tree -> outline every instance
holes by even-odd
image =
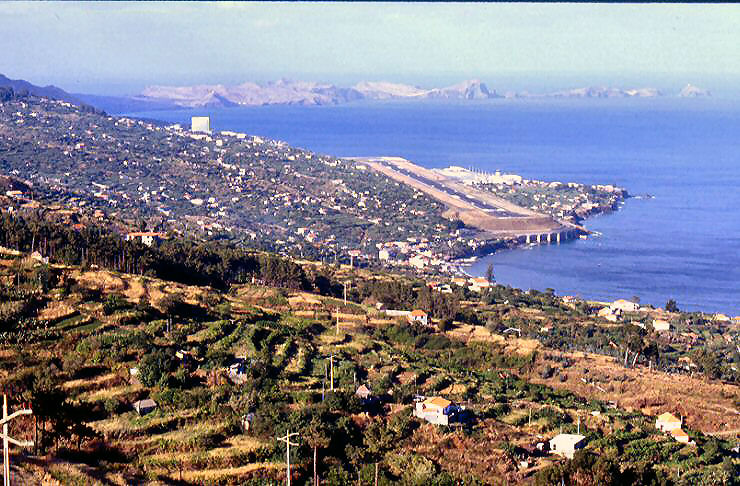
[[[693,353],[692,358],[694,362],[704,374],[710,378],[716,379],[721,377],[722,373],[721,359],[715,352],[703,348],[699,348]]]
[[[379,464],[383,459],[386,452],[392,449],[396,442],[396,438],[392,431],[385,427],[383,422],[376,422],[366,429],[363,437],[363,441],[370,457],[374,461],[375,467],[375,477],[374,484],[377,486],[379,469]]]
[[[98,437],[99,435],[96,431],[86,424],[85,421],[89,416],[89,410],[85,407],[70,405],[64,403],[65,414],[67,423],[68,435],[76,437],[76,441],[77,449],[80,450],[81,446],[84,441]]]
[[[34,374],[30,376],[30,383],[28,383],[27,392],[24,397],[30,401],[36,420],[34,434],[34,447],[44,453],[53,439],[53,434],[50,438],[46,432],[46,425],[49,423],[54,423],[60,410],[60,405],[66,398],[66,394],[63,389],[53,382],[50,375],[41,370],[47,367],[40,367]]]
[[[146,386],[151,387],[161,383],[162,379],[166,377],[173,367],[174,361],[172,357],[164,351],[158,350],[144,356],[139,367],[139,378],[142,384]]]
[[[367,452],[363,447],[359,447],[351,444],[348,444],[345,448],[345,454],[348,460],[354,467],[357,474],[357,481],[359,485],[360,479],[361,464],[364,462]]]
[[[679,312],[679,310],[676,301],[673,299],[669,299],[666,304],[665,306],[665,310],[669,312]]]
[[[495,280],[494,272],[494,268],[492,263],[489,263],[486,270],[485,277],[486,279],[489,283],[493,283]]]
[[[308,426],[304,431],[302,435],[313,450],[313,475],[314,485],[318,486],[318,470],[317,466],[318,448],[323,448],[328,447],[330,440],[330,432],[326,424],[322,421],[320,416],[316,415],[311,420]]]

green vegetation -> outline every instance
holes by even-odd
[[[184,268],[210,276],[211,287],[186,287],[195,277],[176,272],[183,284],[124,274],[117,290],[100,290],[83,277],[85,269],[54,267],[22,257],[7,260],[2,272],[4,357],[1,370],[3,389],[14,390],[11,409],[30,401],[38,422],[20,423],[18,433],[36,437],[37,452],[86,467],[55,469],[53,475],[63,481],[91,482],[90,466],[99,478],[127,483],[166,482],[237,484],[284,477],[284,450],[274,438],[288,430],[301,434],[292,456],[296,485],[311,482],[315,456],[317,474],[325,484],[370,483],[389,484],[488,484],[494,477],[514,483],[524,478],[516,465],[525,458],[544,466],[529,479],[539,484],[732,484],[738,464],[730,458],[732,443],[688,429],[697,446],[685,446],[657,433],[649,416],[610,408],[608,403],[532,381],[554,379],[572,371],[574,365],[553,352],[579,345],[608,354],[612,343],[646,351],[653,337],[629,324],[611,326],[585,325],[589,309],[565,307],[553,293],[523,292],[498,285],[480,296],[458,287],[452,295],[433,292],[421,281],[395,276],[353,272],[349,296],[354,302],[341,310],[369,317],[337,332],[330,313],[341,302],[334,297],[346,277],[330,267],[303,267],[277,257],[193,244],[191,255],[246,258],[253,273],[230,282],[224,260],[167,257],[163,247],[141,248],[121,241],[112,251],[130,247],[146,252],[146,262],[179,258]],[[465,405],[475,420],[460,428],[438,429],[411,416],[409,408],[415,394],[440,395]],[[493,330],[516,325],[524,336],[537,334],[545,322],[554,330],[541,337],[545,350],[512,352],[509,340],[464,342],[454,337],[461,326],[484,327]],[[431,310],[434,321],[450,323],[447,333],[406,323],[370,324],[375,302],[383,300],[399,308],[420,307]],[[578,428],[588,439],[587,449],[570,462],[530,453],[531,445],[560,431],[574,433]],[[315,318],[299,317],[294,307],[301,285],[323,293]],[[367,383],[380,401],[367,405],[352,393],[358,384]],[[131,409],[134,400],[153,398],[158,408],[142,417]],[[281,274],[293,280],[282,288],[238,283],[254,276],[274,285],[282,285]],[[698,365],[711,371],[718,361],[707,353],[695,355]],[[67,306],[57,321],[39,319],[52,306]],[[147,296],[156,288],[162,296],[130,298],[135,280]],[[334,392],[330,392],[329,355],[334,359]],[[457,456],[461,446],[469,458],[462,462]],[[170,241],[172,248],[186,243]]]

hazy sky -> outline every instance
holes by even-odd
[[[4,2],[0,4],[0,73],[42,84],[53,83],[72,91],[103,92],[134,92],[149,84],[234,83],[283,77],[350,83],[363,79],[409,82],[422,85],[441,84],[476,77],[498,89],[604,82],[643,84],[666,82],[731,85],[740,79],[740,5],[425,4],[287,3],[38,3]]]

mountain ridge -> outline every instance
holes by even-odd
[[[261,83],[248,81],[237,85],[207,84],[184,86],[151,85],[138,94],[128,97],[102,99],[85,95],[78,96],[89,103],[102,102],[102,108],[112,108],[112,104],[126,105],[126,100],[130,100],[132,106],[153,109],[204,108],[239,106],[300,105],[310,106],[337,105],[357,101],[385,101],[398,100],[417,101],[440,100],[480,100],[504,98],[511,99],[549,99],[654,98],[672,96],[656,88],[648,87],[626,88],[598,85],[536,93],[525,91],[508,91],[500,93],[479,79],[473,78],[449,86],[428,88],[416,85],[383,81],[361,81],[349,87],[339,86],[335,84],[311,81],[298,81],[283,79]],[[711,96],[707,90],[689,84],[675,95],[679,97],[698,97]]]
[[[33,84],[28,81],[20,79],[11,79],[0,73],[0,87],[11,88],[17,92],[26,91],[31,94],[37,96],[61,100],[77,104],[81,104],[82,100],[62,89],[54,85],[40,86]]]
[[[437,100],[481,100],[502,98],[513,99],[653,98],[669,96],[658,89],[649,87],[635,88],[622,88],[602,85],[559,90],[541,93],[533,93],[526,91],[506,91],[501,94],[479,79],[473,78],[445,87],[426,88],[415,85],[382,81],[362,81],[348,87],[323,82],[282,79],[260,83],[249,81],[234,85],[214,84],[204,84],[184,86],[151,85],[134,95],[113,96],[78,93],[70,93],[54,85],[38,86],[24,80],[14,80],[0,74],[0,87],[8,87],[17,92],[26,91],[33,95],[62,100],[76,104],[87,104],[106,111],[119,113],[156,110],[278,105],[299,105],[312,106],[335,105],[358,101],[377,101],[400,100],[416,101]],[[689,83],[674,96],[683,98],[710,97],[710,91]]]

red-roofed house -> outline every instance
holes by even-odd
[[[431,423],[439,425],[449,425],[449,418],[447,412],[449,406],[453,403],[441,397],[430,397],[423,401],[416,403],[414,415]]]
[[[416,309],[418,310],[414,310],[409,314],[408,319],[410,323],[416,323],[420,324],[424,326],[429,326],[428,315],[426,312]]]
[[[690,439],[687,433],[680,428],[676,428],[678,429],[671,430],[670,433],[673,438],[677,441],[683,443],[689,443]]]

